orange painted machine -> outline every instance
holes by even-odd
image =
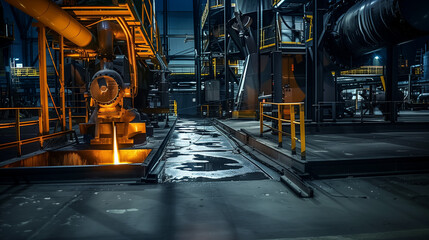
[[[49,28],[56,32],[51,33],[52,38],[60,43],[60,52],[62,60],[61,68],[62,90],[62,111],[63,129],[65,125],[64,80],[64,57],[69,57],[81,62],[85,67],[87,72],[86,81],[86,99],[91,113],[88,122],[80,124],[80,132],[89,137],[91,145],[109,145],[113,143],[114,127],[116,131],[118,144],[130,145],[146,141],[146,124],[141,118],[140,110],[145,109],[149,88],[148,79],[154,79],[162,85],[166,82],[165,74],[153,74],[154,70],[158,72],[165,72],[167,68],[163,58],[155,14],[153,0],[133,1],[65,1],[60,6],[49,0],[7,0],[7,2],[39,21],[39,52],[46,52],[46,43],[45,28]],[[44,122],[44,132],[49,132],[48,96],[44,97],[45,91],[41,90],[41,107],[46,110],[41,113],[48,118]],[[48,84],[42,85],[44,81],[43,70],[46,66],[46,61],[39,59],[41,76],[41,89],[45,89]]]

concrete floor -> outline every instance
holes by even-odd
[[[163,182],[156,184],[138,184],[134,182],[97,182],[23,185],[0,185],[0,235],[2,239],[285,239],[289,238],[310,239],[426,239],[429,234],[429,174],[387,176],[377,177],[331,179],[308,181],[315,191],[314,198],[308,199],[299,198],[285,186],[276,180],[275,173],[269,172],[242,153],[219,132],[203,120],[180,120],[166,154]],[[258,177],[246,178],[250,174]]]
[[[387,158],[406,157],[429,156],[429,128],[427,127],[413,129],[412,125],[408,131],[403,130],[408,126],[402,126],[395,131],[395,126],[388,130],[377,130],[377,128],[385,128],[381,125],[379,126],[374,124],[364,125],[355,124],[349,125],[339,124],[336,126],[320,126],[320,132],[318,133],[313,129],[309,129],[306,134],[306,160],[309,161],[347,160],[372,158]],[[278,148],[278,135],[272,135],[270,131],[264,133],[262,138],[259,136],[260,132],[259,121],[249,120],[221,120],[222,123],[238,131],[244,129],[262,142],[286,152],[290,152],[291,146],[290,136],[283,136],[283,148]],[[341,132],[327,132],[323,128],[342,128]],[[290,127],[285,125],[283,129],[290,133]],[[297,152],[299,153],[300,149],[300,145],[297,141]],[[267,126],[263,130],[270,130]],[[298,131],[299,126],[295,127]]]

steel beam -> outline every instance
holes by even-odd
[[[66,119],[65,100],[65,84],[64,65],[64,38],[61,34],[60,39],[60,94],[61,104],[61,121],[62,131],[65,131],[66,129]]]
[[[168,33],[168,0],[163,0],[163,29],[164,47],[164,54],[167,60],[167,63],[169,60],[169,37],[170,37]]]
[[[232,94],[230,94],[230,82],[229,71],[227,70],[229,67],[228,60],[229,62],[228,51],[228,45],[229,41],[227,29],[227,24],[231,17],[231,0],[225,0],[224,3],[224,69],[225,91],[225,110],[226,116],[229,116],[230,108],[230,104],[231,100],[230,99]]]
[[[197,107],[201,105],[201,65],[200,61],[201,51],[201,43],[200,34],[201,30],[200,23],[200,0],[193,0],[193,10],[194,32],[194,45],[196,50],[195,57],[195,70],[196,92],[196,99]],[[199,109],[198,107],[196,108]]]
[[[38,22],[38,23],[34,25],[38,28],[38,41],[39,71],[40,93],[40,103],[42,110],[42,134],[49,134],[49,118],[48,93],[47,94],[48,87],[47,78],[46,55],[46,44],[45,46],[46,38],[46,31],[45,27],[42,23]]]

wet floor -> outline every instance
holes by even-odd
[[[167,148],[166,161],[163,178],[163,182],[210,181],[225,181],[248,180],[259,180],[268,178],[257,166],[250,161],[248,156],[240,152],[236,145],[223,135],[211,124],[210,120],[199,119],[193,120],[182,119],[177,122],[175,130],[171,140]]]

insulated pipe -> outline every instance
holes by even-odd
[[[103,21],[97,24],[97,33],[98,47],[98,51],[101,57],[102,58],[106,58],[111,61],[114,57],[114,47],[113,45],[114,35],[110,21]]]
[[[429,1],[425,0],[361,0],[350,7],[339,5],[330,12],[330,24],[328,24],[328,36],[327,47],[333,56],[347,60],[352,56],[357,57],[386,46],[392,45],[411,40],[429,33]]]
[[[6,0],[9,4],[15,7],[39,21],[51,29],[57,32],[62,35],[66,38],[80,47],[84,47],[90,44],[93,37],[89,30],[87,29],[71,16],[63,10],[57,5],[49,0]]]

